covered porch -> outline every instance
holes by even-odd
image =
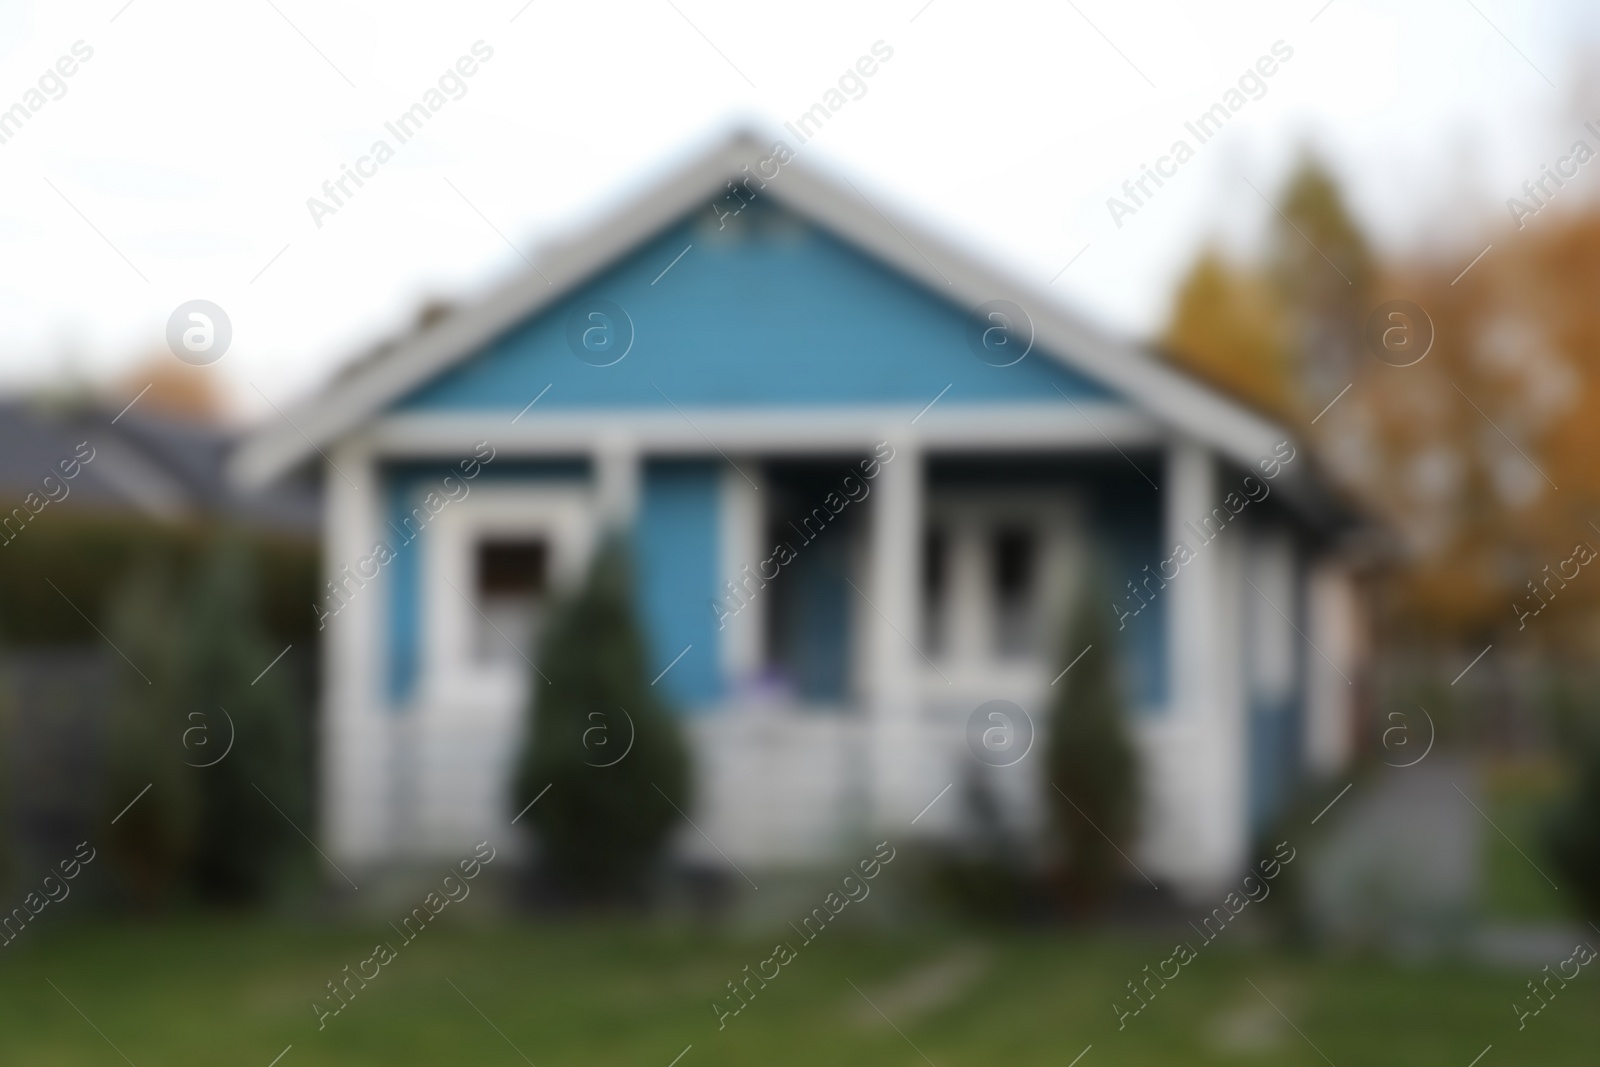
[[[1204,445],[1169,438],[1123,405],[1093,404],[1067,417],[1057,408],[976,415],[959,408],[900,418],[705,411],[641,415],[605,428],[566,413],[497,433],[492,470],[389,570],[385,596],[355,599],[333,624],[330,651],[366,665],[333,674],[327,788],[348,798],[329,807],[332,839],[375,860],[506,821],[510,762],[520,741],[536,634],[520,624],[537,616],[536,602],[577,577],[601,529],[622,522],[634,530],[640,603],[660,684],[684,713],[697,767],[695,822],[734,860],[759,866],[804,865],[830,858],[861,833],[961,833],[967,716],[986,700],[1012,700],[1041,725],[1066,658],[1061,623],[1092,558],[1104,562],[1103,588],[1143,607],[1122,621],[1120,658],[1145,772],[1145,834],[1137,853],[1152,875],[1186,883],[1223,878],[1246,847],[1250,787],[1245,627],[1259,625],[1240,593],[1249,533],[1220,538],[1154,596],[1130,591],[1225,491],[1220,463]],[[419,467],[470,449],[480,427],[444,417],[400,414],[343,444],[333,458],[355,484],[331,483],[330,559],[360,556],[409,501]],[[994,772],[994,788],[1022,832],[1037,828],[1040,759]],[[1272,584],[1298,613],[1292,551]],[[720,859],[698,834],[685,833],[683,852],[711,864]]]

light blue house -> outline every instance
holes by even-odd
[[[1196,892],[1230,876],[1297,776],[1338,766],[1348,752],[1361,629],[1350,580],[1332,547],[1309,459],[1285,431],[1141,351],[1103,338],[1045,296],[773,145],[738,135],[709,151],[597,227],[539,256],[537,268],[474,305],[434,318],[247,442],[234,466],[243,481],[261,483],[308,462],[325,463],[327,595],[314,608],[326,629],[321,834],[336,860],[373,864],[428,855],[503,832],[510,818],[509,780],[537,655],[538,613],[554,591],[575,581],[605,527],[629,527],[656,682],[681,711],[696,762],[695,833],[685,825],[684,856],[748,869],[822,861],[860,833],[948,835],[964,832],[972,767],[981,766],[1020,833],[1038,829],[1039,751],[1004,767],[977,765],[967,743],[969,718],[988,700],[1013,701],[1045,730],[1051,687],[1076,651],[1064,647],[1061,617],[1093,560],[1104,570],[1146,783],[1138,865],[1153,878]]]

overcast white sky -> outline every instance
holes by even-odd
[[[1581,134],[1572,85],[1600,25],[1600,6],[1570,0],[1285,0],[1200,3],[1193,0],[887,0],[758,4],[728,0],[643,0],[618,4],[507,0],[438,4],[292,0],[116,0],[37,5],[0,0],[0,110],[18,102],[81,39],[94,54],[0,151],[0,386],[31,384],[77,372],[107,378],[161,345],[167,315],[186,299],[211,299],[232,316],[234,343],[215,368],[246,413],[266,410],[250,383],[278,402],[300,399],[355,353],[405,324],[428,294],[468,300],[523,264],[495,230],[526,251],[590,218],[741,118],[780,127],[810,107],[879,39],[895,54],[804,150],[813,161],[845,173],[877,203],[891,202],[1024,276],[1052,284],[1062,299],[1109,330],[1146,337],[1161,324],[1175,279],[1209,235],[1247,242],[1269,210],[1246,182],[1274,196],[1299,146],[1313,144],[1335,165],[1373,238],[1396,250],[1429,241],[1471,260],[1509,195]],[[1104,201],[1160,155],[1278,39],[1295,51],[1254,100],[1119,231]],[[494,52],[452,101],[319,230],[305,204],[481,38]]]

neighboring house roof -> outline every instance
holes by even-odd
[[[224,517],[288,533],[311,535],[318,529],[320,502],[314,479],[289,479],[255,492],[244,492],[227,479],[225,467],[237,435],[224,429],[128,411],[112,422],[112,413],[87,405],[53,407],[22,399],[0,400],[0,499],[14,505],[30,493],[60,492],[61,461],[72,460],[83,442],[93,449],[93,460],[80,464],[76,476],[65,483],[67,492],[60,506],[113,513],[134,513],[147,518],[170,521],[203,516]],[[53,474],[56,480],[47,487],[43,479]]]
[[[598,226],[550,249],[536,266],[475,305],[440,314],[398,344],[375,351],[289,415],[244,440],[231,471],[244,485],[261,485],[304,463],[322,449],[404,400],[418,388],[484,350],[498,338],[548,309],[668,227],[724,196],[730,179],[740,179],[773,155],[772,142],[741,131],[640,194]],[[1158,420],[1248,468],[1291,435],[1287,430],[1140,349],[1097,332],[1043,291],[977,259],[909,219],[885,212],[850,183],[794,158],[763,186],[761,194],[958,306],[969,309],[1000,298],[1023,307],[1033,322],[1036,348],[1061,365],[1122,396]]]

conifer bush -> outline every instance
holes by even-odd
[[[15,803],[14,792],[16,788],[14,763],[17,758],[15,748],[15,696],[8,670],[7,647],[0,641],[0,890],[9,890],[14,884],[17,863],[13,839]]]
[[[1128,852],[1137,828],[1138,783],[1136,757],[1128,731],[1125,700],[1118,676],[1119,658],[1115,630],[1109,625],[1111,610],[1098,585],[1090,580],[1076,601],[1066,633],[1061,662],[1064,667],[1092,644],[1092,648],[1060,681],[1047,730],[1045,792],[1057,849],[1058,882],[1065,907],[1078,914],[1102,907],[1131,870],[1118,849]]]
[[[1573,885],[1578,909],[1586,919],[1600,921],[1600,743],[1591,740],[1582,754],[1574,792],[1558,811],[1548,834],[1550,849],[1562,874],[1562,883]]]
[[[284,650],[263,632],[255,556],[240,539],[224,536],[212,542],[200,562],[189,590],[184,655],[184,744],[176,745],[199,800],[199,822],[193,866],[194,886],[204,900],[226,903],[246,903],[267,897],[280,881],[301,840],[285,816],[309,830],[309,790],[304,717],[292,693],[293,660],[272,661]]]
[[[645,641],[636,613],[627,543],[621,535],[611,535],[599,549],[581,588],[557,606],[547,625],[531,679],[530,729],[517,780],[517,809],[539,798],[525,818],[535,828],[541,874],[568,902],[583,905],[641,902],[672,830],[684,819],[673,806],[688,811],[689,760],[676,720],[650,682]]]
[[[102,797],[109,853],[123,890],[136,906],[149,911],[168,904],[183,891],[194,849],[198,810],[195,781],[179,758],[184,719],[185,693],[179,598],[172,569],[166,559],[147,559],[137,564],[112,597],[107,635],[118,655],[106,729],[107,763]]]

